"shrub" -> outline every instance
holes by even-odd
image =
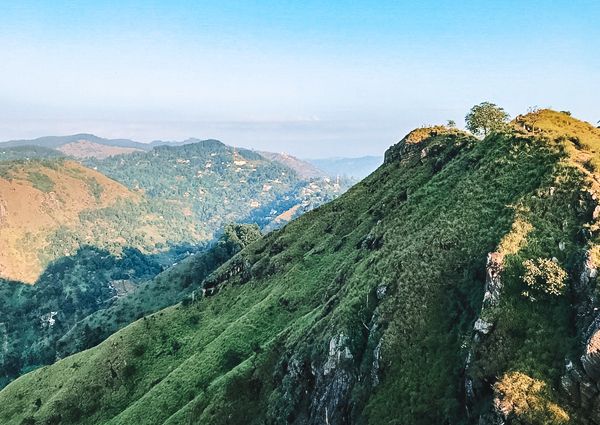
[[[550,295],[561,295],[566,287],[567,273],[558,263],[550,259],[540,258],[532,260],[527,260],[522,263],[525,270],[522,277],[523,281],[530,289]]]
[[[146,348],[144,344],[140,343],[138,344],[136,344],[133,349],[132,352],[134,356],[138,357],[142,356],[145,352]]]
[[[54,182],[45,174],[36,171],[32,171],[28,173],[28,178],[31,183],[33,187],[43,192],[47,193],[51,192],[54,188]]]
[[[509,372],[502,377],[494,386],[494,390],[496,397],[496,403],[500,410],[524,424],[554,424],[556,425],[568,423],[570,419],[569,414],[553,401],[553,397],[551,389],[542,381],[531,377],[521,372]]]

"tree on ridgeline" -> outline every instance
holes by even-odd
[[[472,133],[479,136],[486,136],[493,132],[501,131],[506,128],[510,115],[504,111],[504,109],[490,102],[484,102],[480,104],[473,106],[465,118],[466,128]]]

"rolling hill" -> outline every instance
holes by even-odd
[[[280,226],[288,221],[280,216],[294,208],[301,213],[332,199],[344,191],[351,183],[343,181],[341,185],[326,178],[305,180],[296,171],[280,161],[271,161],[254,151],[228,146],[214,139],[178,146],[165,145],[156,147],[148,152],[139,152],[102,159],[88,159],[85,163],[128,187],[164,204],[172,206],[184,212],[193,221],[202,223],[207,232],[217,231],[229,222],[257,222],[262,228],[277,220]]]
[[[437,127],[416,129],[386,152],[384,165],[335,201],[308,213],[246,247],[204,280],[192,282],[197,296],[141,319],[119,331],[98,346],[21,377],[0,392],[0,423],[11,424],[251,424],[280,423],[303,424],[469,424],[561,424],[600,423],[596,407],[599,363],[597,302],[595,284],[598,255],[598,170],[599,130],[564,114],[545,110],[517,118],[510,129],[479,140],[456,129]]]
[[[148,150],[153,146],[128,139],[108,139],[96,136],[96,135],[85,133],[83,133],[65,136],[46,136],[33,139],[12,140],[0,143],[0,148],[8,147],[31,146],[39,146],[47,148],[56,149],[62,146],[83,141],[106,146],[125,148],[131,148],[141,150]]]
[[[310,163],[299,159],[291,155],[283,153],[276,153],[260,151],[260,155],[270,160],[278,162],[287,166],[294,170],[302,179],[323,178],[328,176],[326,173]]]
[[[0,315],[8,342],[4,354],[6,363],[0,372],[0,388],[23,372],[55,361],[58,355],[76,352],[97,343],[139,317],[178,302],[187,290],[181,286],[171,287],[173,277],[152,279],[164,268],[199,250],[203,269],[208,270],[226,259],[223,253],[202,252],[213,238],[229,228],[228,223],[238,222],[255,223],[268,230],[278,227],[307,211],[336,197],[343,188],[327,179],[305,181],[299,178],[292,169],[252,152],[228,147],[214,140],[182,146],[158,147],[146,153],[127,153],[91,163],[127,184],[129,188],[97,171],[60,156],[60,152],[39,146],[4,148],[7,157],[28,159],[0,161],[0,258],[0,301],[8,306]],[[34,289],[19,288],[22,283],[36,284]]]
[[[34,283],[48,264],[56,259],[73,254],[82,246],[91,245],[109,250],[112,254],[118,254],[126,247],[136,248],[148,253],[156,251],[157,247],[189,240],[199,241],[208,238],[186,222],[184,214],[173,212],[167,220],[161,210],[149,204],[145,198],[96,171],[86,168],[75,162],[59,158],[41,160],[0,162],[0,244],[3,248],[0,252],[0,278]]]
[[[0,150],[10,148],[22,148],[26,146],[35,146],[40,148],[51,149],[58,151],[67,156],[80,159],[91,158],[105,158],[109,156],[149,150],[151,145],[133,141],[128,139],[106,139],[90,134],[78,134],[67,136],[49,136],[26,140],[14,140],[0,143]]]
[[[0,147],[0,161],[28,160],[31,159],[40,159],[59,158],[65,156],[63,153],[57,150],[40,146],[32,145],[22,145],[24,146],[8,147]]]
[[[0,278],[33,283],[50,261],[75,253],[80,246],[91,245],[118,254],[125,245],[149,254],[168,250],[179,244],[193,244],[210,240],[227,222],[258,222],[263,228],[271,223],[281,225],[303,212],[331,199],[345,189],[327,180],[305,181],[287,166],[266,159],[251,151],[229,147],[217,141],[203,141],[180,146],[161,146],[146,152],[135,152],[98,159],[87,158],[86,164],[95,169],[87,168],[73,161],[58,157],[54,149],[31,146],[5,148],[4,154],[21,157],[49,157],[45,159],[0,161],[0,241],[6,248],[0,252]]]

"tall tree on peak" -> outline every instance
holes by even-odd
[[[506,127],[506,125],[510,117],[509,114],[504,111],[504,109],[490,102],[484,102],[477,105],[473,106],[465,118],[466,128],[475,135],[484,136],[484,137],[493,132],[501,130]]]

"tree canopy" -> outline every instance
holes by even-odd
[[[466,128],[475,135],[484,136],[484,137],[493,132],[496,132],[505,128],[510,117],[509,114],[504,111],[504,109],[490,102],[484,102],[477,105],[473,106],[465,118]]]

